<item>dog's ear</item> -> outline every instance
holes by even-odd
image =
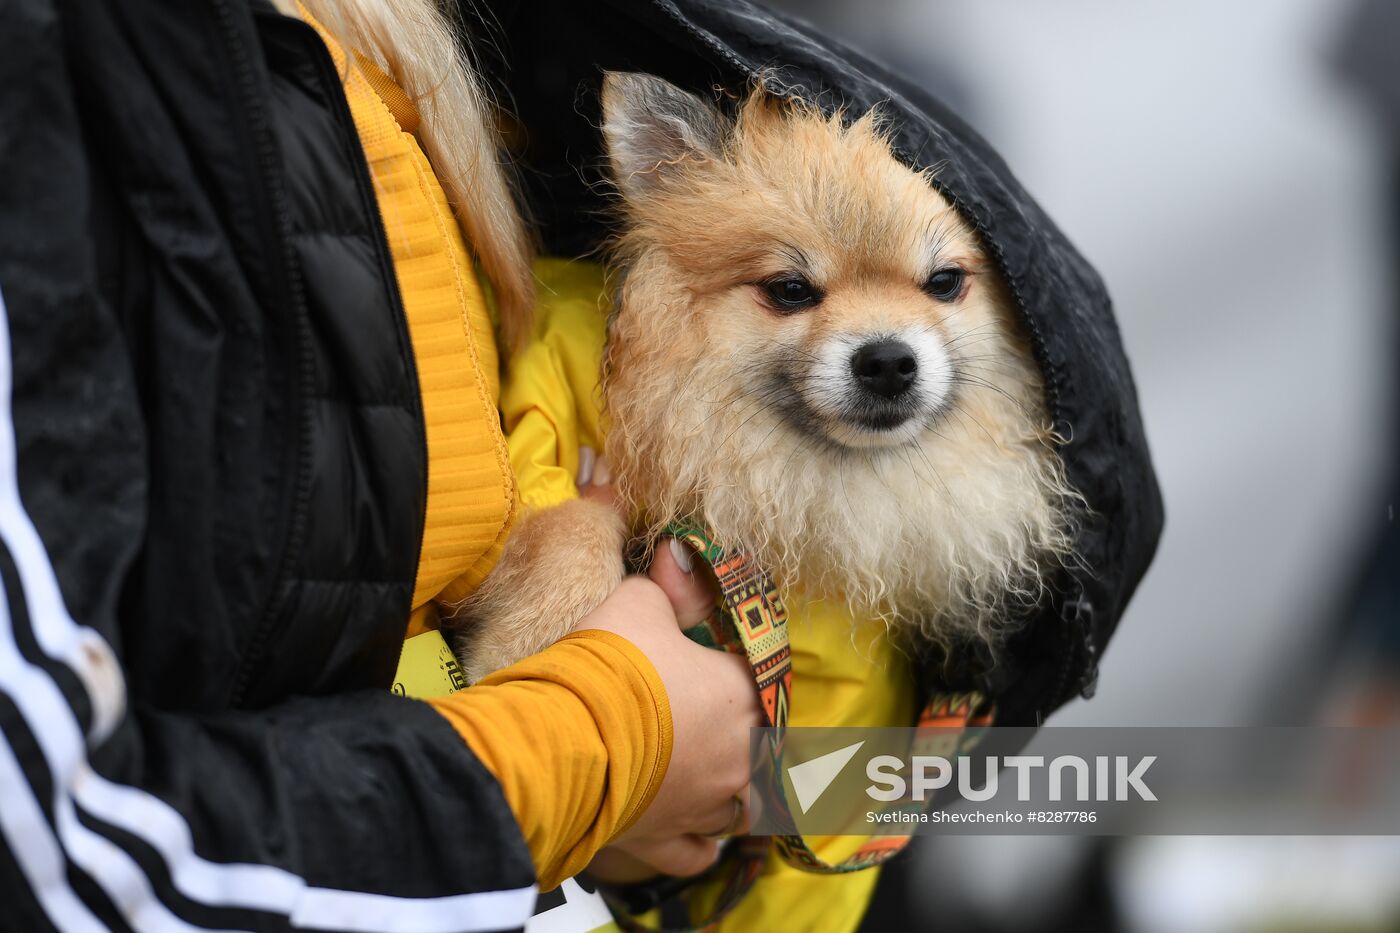
[[[664,184],[673,167],[688,157],[717,157],[723,144],[725,120],[718,108],[658,77],[637,73],[608,72],[604,76],[602,91],[603,130],[615,182],[628,198],[652,192]]]

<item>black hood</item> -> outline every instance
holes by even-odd
[[[598,92],[603,70],[650,72],[703,95],[717,84],[739,90],[759,71],[828,109],[843,105],[855,116],[878,104],[890,118],[897,156],[916,170],[939,165],[935,185],[980,233],[1008,280],[1044,375],[1047,405],[1057,430],[1068,441],[1061,449],[1069,479],[1090,506],[1079,518],[1076,551],[1084,567],[1064,574],[1053,598],[1021,629],[997,663],[926,664],[926,676],[951,686],[974,686],[997,696],[999,725],[1034,725],[1077,693],[1091,690],[1099,658],[1156,548],[1164,518],[1128,363],[1104,283],[981,137],[926,92],[812,30],[744,0],[608,0],[604,2],[491,0],[480,6],[492,41],[477,44],[484,70],[496,77],[500,93],[520,122],[520,155],[529,205],[549,252],[575,255],[595,248],[611,231],[598,184],[601,174]]]

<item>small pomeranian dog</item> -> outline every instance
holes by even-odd
[[[877,619],[908,644],[980,641],[994,650],[1008,622],[1041,598],[1054,568],[1070,557],[1069,505],[1076,497],[1064,476],[1045,408],[1041,377],[1003,281],[976,234],[924,174],[897,161],[875,111],[852,121],[757,88],[730,113],[657,77],[609,73],[603,84],[603,130],[625,225],[613,255],[618,283],[602,375],[607,460],[632,527],[608,507],[581,499],[524,516],[489,579],[458,613],[468,675],[476,678],[552,643],[609,594],[624,573],[621,555],[629,533],[653,544],[667,524],[681,518],[705,527],[724,548],[751,554],[785,593],[843,602],[854,621]]]

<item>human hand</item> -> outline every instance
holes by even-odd
[[[697,645],[680,632],[703,621],[714,608],[717,586],[708,567],[680,543],[668,538],[658,547],[648,578],[628,578],[599,610],[584,619],[578,628],[607,629],[629,640],[646,654],[658,671],[670,701],[674,737],[670,763],[658,793],[645,814],[590,864],[589,872],[604,881],[629,882],[656,874],[693,875],[709,867],[718,856],[719,835],[742,834],[748,827],[749,729],[762,724],[761,711],[751,672],[743,658]]]

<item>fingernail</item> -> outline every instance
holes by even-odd
[[[691,574],[693,570],[693,552],[678,539],[669,537],[668,541],[670,550],[679,568],[686,574]]]
[[[591,483],[594,471],[596,456],[595,451],[590,447],[582,445],[579,449],[579,463],[576,484],[581,487],[587,486]]]
[[[610,484],[612,478],[610,470],[606,461],[602,458],[598,457],[593,468],[593,484],[601,486]]]

